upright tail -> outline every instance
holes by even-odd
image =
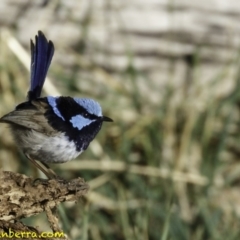
[[[31,51],[31,65],[30,67],[31,71],[30,84],[30,88],[27,96],[28,100],[33,100],[39,97],[40,97],[43,86],[47,73],[49,67],[53,56],[54,54],[54,46],[51,40],[49,42],[41,31],[38,31],[38,35],[36,36],[35,37],[35,46],[32,40],[30,41]]]

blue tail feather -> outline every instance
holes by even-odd
[[[30,43],[31,47],[31,63],[30,70],[31,68],[30,88],[28,94],[28,100],[33,100],[39,97],[40,97],[43,86],[47,73],[49,67],[54,53],[54,46],[52,42],[47,40],[43,33],[40,31],[38,31],[38,35],[35,38],[35,46],[32,39]]]

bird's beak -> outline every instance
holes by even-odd
[[[104,116],[102,117],[102,121],[110,122],[114,122],[113,121],[111,118]]]

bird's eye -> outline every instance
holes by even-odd
[[[88,113],[84,113],[83,115],[84,117],[88,117],[90,115]]]

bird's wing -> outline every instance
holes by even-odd
[[[48,123],[48,121],[44,114],[48,109],[49,108],[48,104],[42,101],[34,100],[35,101],[27,102],[23,103],[17,106],[15,110],[5,115],[1,118],[0,117],[0,122],[6,122],[4,123],[14,124],[41,132],[49,134],[53,134],[55,131]]]

